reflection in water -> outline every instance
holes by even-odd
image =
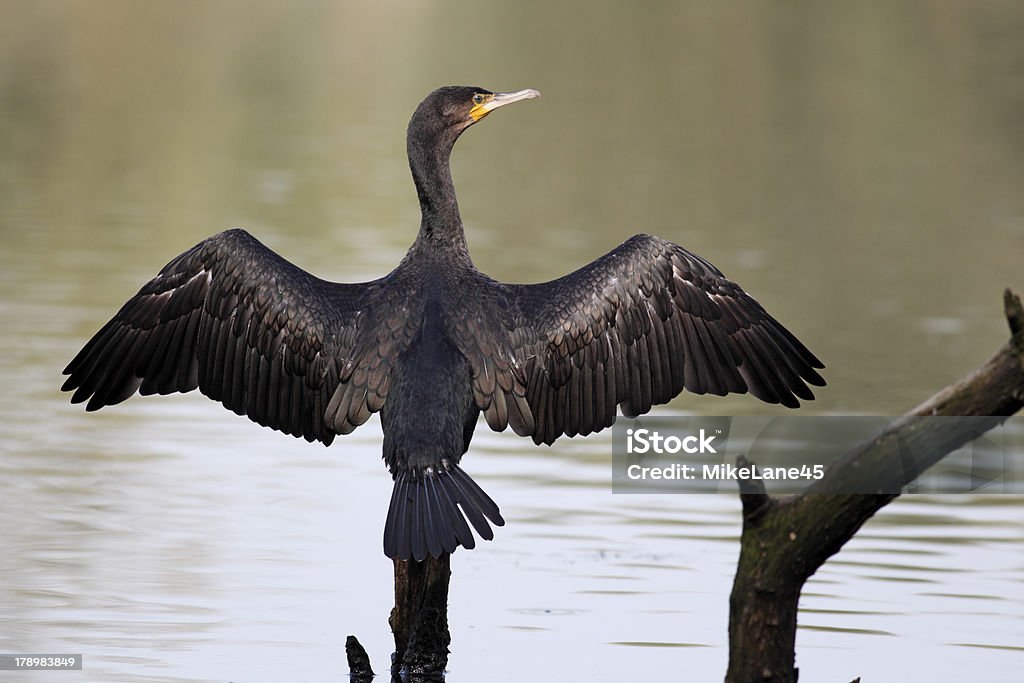
[[[813,411],[897,414],[984,360],[1005,340],[998,293],[1018,281],[1024,234],[1024,136],[1018,82],[1024,7],[1000,3],[770,5],[736,10],[721,3],[676,3],[661,8],[495,5],[453,10],[440,2],[374,6],[343,3],[177,4],[13,2],[0,5],[0,392],[1,651],[83,652],[89,681],[320,680],[345,673],[344,635],[357,632],[378,663],[390,652],[391,565],[378,550],[388,483],[380,472],[378,427],[371,423],[328,451],[261,430],[195,396],[136,402],[88,417],[58,396],[59,370],[87,334],[164,259],[226,226],[241,225],[308,270],[350,282],[379,276],[404,254],[418,220],[402,143],[408,112],[429,88],[451,80],[542,89],[544,105],[497,121],[501,134],[465,137],[454,171],[475,263],[501,280],[542,281],[607,251],[631,231],[654,232],[708,256],[792,326],[828,363],[830,384]],[[696,679],[718,679],[724,669],[727,602],[740,525],[734,496],[612,496],[609,491],[607,435],[536,452],[505,436],[480,432],[472,464],[510,520],[499,542],[453,557],[451,681],[651,679],[682,667]],[[918,496],[901,499],[868,525],[807,586],[797,652],[802,677],[1009,681],[1020,670],[1022,509],[1020,497]],[[760,413],[763,407],[739,398],[680,399],[675,406],[714,415]],[[534,655],[493,670],[494,647]]]

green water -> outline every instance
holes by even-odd
[[[898,414],[985,361],[1006,339],[1000,296],[1006,285],[1022,290],[1024,246],[1024,6],[1014,2],[854,3],[549,3],[33,2],[0,2],[0,542],[0,652],[84,652],[86,671],[61,680],[117,681],[338,679],[344,672],[343,636],[356,632],[382,671],[388,654],[389,564],[378,549],[390,483],[380,462],[376,421],[326,451],[258,428],[197,396],[139,400],[89,416],[57,392],[61,367],[122,302],[174,255],[218,230],[241,225],[301,267],[333,280],[366,280],[389,271],[413,239],[419,215],[404,155],[404,126],[419,99],[442,83],[471,83],[497,90],[537,87],[544,97],[497,113],[466,134],[456,148],[453,170],[474,259],[481,270],[508,282],[547,280],[598,257],[637,231],[658,234],[705,256],[748,289],[826,362],[828,384],[806,413]],[[698,680],[719,680],[724,671],[728,593],[740,530],[732,496],[611,496],[605,436],[544,448],[481,429],[465,462],[510,520],[493,544],[454,557],[452,680],[652,680],[682,669]],[[1018,497],[951,496],[904,499],[890,507],[808,585],[797,661],[806,680],[1015,680],[1021,669],[1024,510]],[[748,397],[680,398],[669,408],[713,415],[781,413]],[[534,658],[492,665],[498,651],[537,653]]]

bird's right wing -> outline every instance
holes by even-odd
[[[336,434],[347,434],[382,407],[387,395],[392,360],[411,338],[403,325],[376,326],[376,283],[340,284],[318,279],[269,250],[244,230],[234,229],[212,236],[173,260],[147,284],[84,346],[63,372],[69,377],[61,389],[74,392],[72,403],[88,401],[87,411],[118,403],[138,392],[144,395],[191,391],[197,387],[207,396],[262,425],[311,441],[331,442]]]
[[[500,431],[510,424],[517,433],[548,445],[561,435],[584,435],[612,425],[619,406],[626,415],[644,414],[655,404],[665,403],[685,389],[696,394],[750,393],[764,401],[793,407],[814,397],[808,385],[825,385],[816,369],[824,366],[798,339],[764,310],[760,304],[710,263],[672,242],[638,234],[605,256],[562,278],[537,285],[493,285],[494,297],[502,299],[502,322],[475,326],[474,343],[462,342],[474,370],[474,395],[490,426]],[[505,340],[478,330],[505,329]]]

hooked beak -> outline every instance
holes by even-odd
[[[474,121],[478,121],[492,111],[502,106],[523,100],[537,98],[541,97],[541,93],[534,89],[524,89],[519,91],[504,93],[496,93],[486,101],[478,105],[474,106],[470,113]]]

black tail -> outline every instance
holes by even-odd
[[[451,553],[460,545],[468,549],[475,548],[475,540],[467,522],[467,518],[481,538],[490,540],[494,537],[488,519],[497,526],[504,526],[504,521],[495,502],[457,465],[447,463],[417,475],[407,471],[400,472],[396,477],[384,533],[384,552],[390,558],[421,561],[429,554],[437,559],[442,553]]]

